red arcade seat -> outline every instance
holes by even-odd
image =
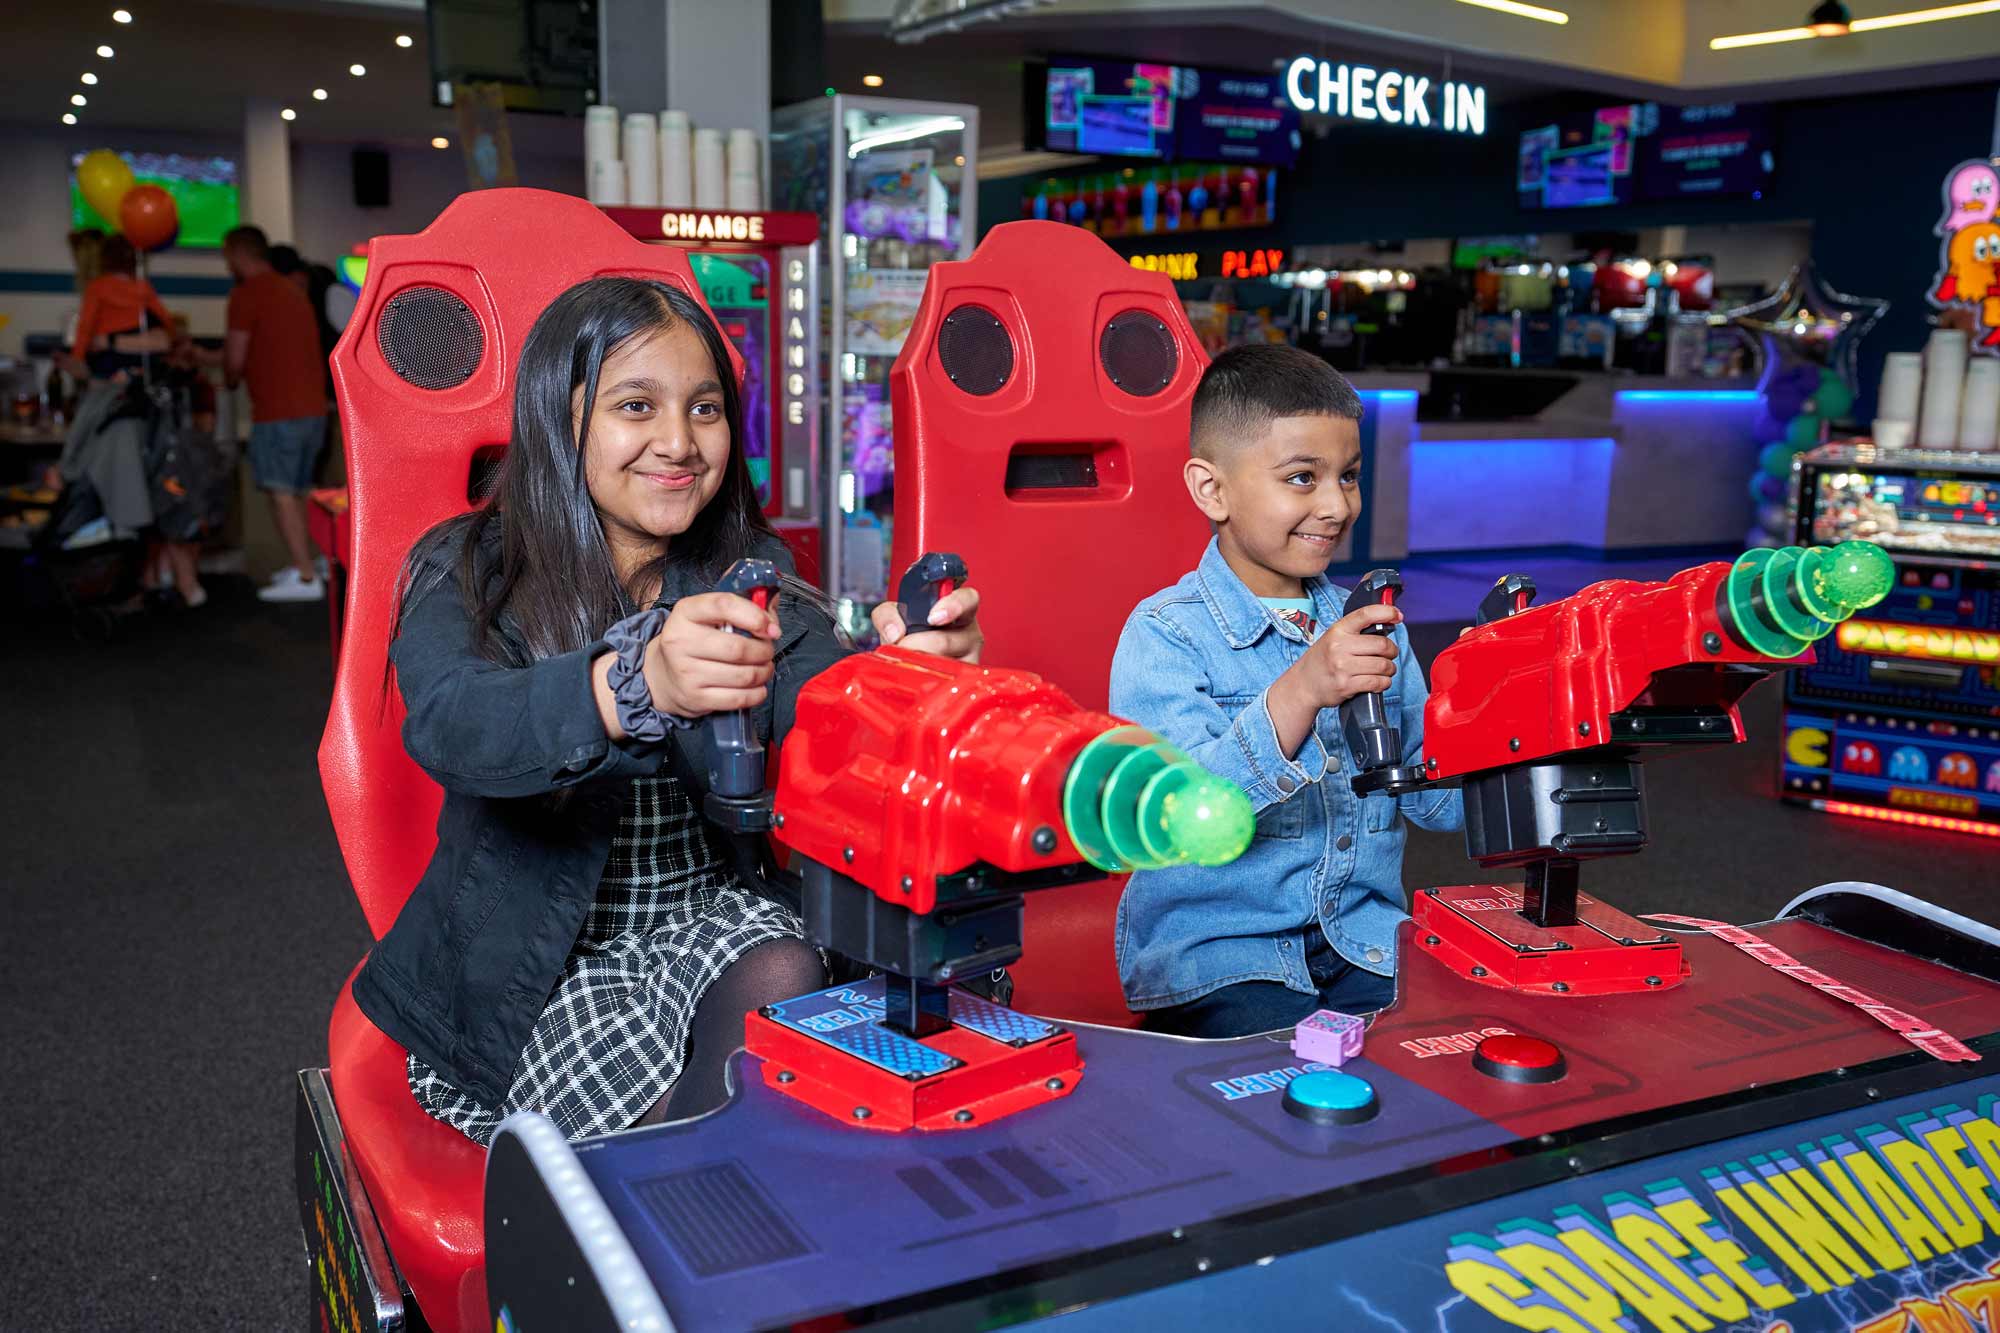
[[[1063,224],[1024,220],[995,227],[968,261],[936,265],[892,376],[896,482],[893,567],[900,571],[926,549],[962,553],[981,592],[988,661],[1033,671],[1061,686],[1087,708],[1104,708],[1116,640],[1132,607],[1193,569],[1210,534],[1183,485],[1191,395],[1207,360],[1168,277],[1134,269],[1093,234]],[[1017,969],[1016,1003],[1024,1010],[1104,1023],[1130,1024],[1115,970],[1112,942],[1119,881],[1029,895],[1024,959]]]
[[[530,325],[552,299],[577,282],[607,273],[654,277],[702,299],[683,251],[641,243],[582,199],[535,190],[495,189],[461,195],[421,235],[377,237],[369,247],[367,277],[353,316],[332,356],[350,477],[353,529],[346,626],[319,764],[331,816],[357,896],[376,938],[390,927],[431,856],[442,792],[404,753],[400,695],[384,686],[398,575],[411,543],[427,528],[472,506],[468,479],[477,452],[503,447],[510,435],[515,366]],[[485,1150],[423,1113],[407,1088],[404,1051],[364,1018],[344,985],[329,1025],[330,1078],[341,1125],[397,1266],[433,1330],[491,1328],[485,1297],[481,1211]]]

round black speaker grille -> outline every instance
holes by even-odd
[[[404,381],[427,390],[446,390],[464,383],[478,369],[483,353],[484,334],[475,313],[457,296],[442,288],[419,286],[400,291],[387,302],[378,321],[378,345],[389,367]]]
[[[1129,309],[1120,312],[1107,322],[1100,339],[1100,360],[1111,381],[1125,392],[1138,396],[1151,396],[1162,391],[1172,382],[1178,366],[1178,348],[1166,324],[1156,315],[1140,309]]]
[[[980,397],[996,393],[1009,381],[1014,365],[1014,347],[1004,324],[989,308],[969,304],[957,307],[945,317],[937,339],[938,360],[950,380],[963,391]]]

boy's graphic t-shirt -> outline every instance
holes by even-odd
[[[1309,641],[1316,635],[1318,628],[1313,601],[1309,598],[1259,598],[1279,619],[1299,628]]]

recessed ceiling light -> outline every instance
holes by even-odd
[[[400,48],[409,48],[413,46],[413,40],[408,34],[398,34],[395,39],[395,44]]]
[[[62,124],[72,126],[78,124],[78,119],[74,113],[65,112],[61,118]]]
[[[323,101],[328,99],[328,91],[322,87],[317,87],[312,90],[312,96],[314,100]]]
[[[129,10],[121,8],[113,10],[112,17],[115,22],[121,24],[130,24],[133,20],[133,16]]]
[[[73,106],[79,107],[83,107],[87,105],[87,98],[81,93],[71,95],[70,101]]]
[[[96,53],[100,58],[109,59],[113,58],[115,53],[113,48],[107,44],[100,44],[96,49]]]
[[[882,75],[870,73],[863,76],[862,81],[865,86],[872,88],[882,87],[885,81]]]
[[[349,74],[356,77],[364,76],[366,72],[365,66],[359,63],[354,63],[349,66]]]
[[[92,72],[86,71],[80,75],[80,82],[86,86],[95,86],[98,82],[98,77]]]
[[[449,147],[449,139],[443,136],[437,136],[432,138],[431,145],[434,149],[445,149]]]
[[[288,122],[295,121],[297,114],[294,109],[288,107],[282,109],[280,113],[281,119]]]

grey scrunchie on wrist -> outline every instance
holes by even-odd
[[[630,738],[648,743],[664,740],[668,730],[689,727],[693,721],[657,710],[643,673],[645,655],[650,642],[662,631],[669,611],[657,607],[626,617],[609,628],[603,637],[615,654],[607,678],[614,696],[614,710],[620,726]]]

